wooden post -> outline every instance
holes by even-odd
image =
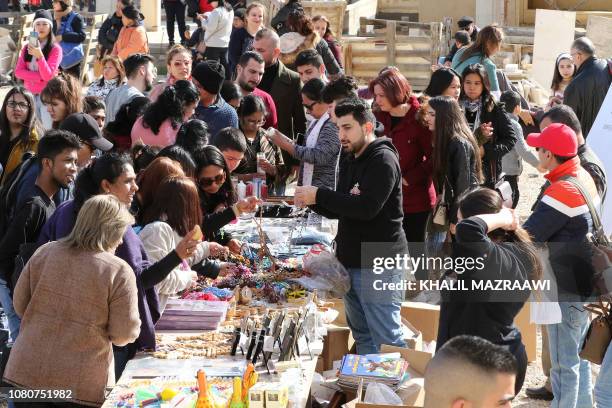
[[[441,55],[447,55],[454,42],[454,35],[452,27],[453,27],[453,21],[452,17],[444,17],[443,20],[442,40]]]
[[[386,32],[387,54],[387,65],[394,66],[396,65],[396,21],[387,20]]]
[[[348,43],[344,49],[344,62],[345,74],[349,76],[354,74],[353,73],[353,68],[352,63],[353,59],[352,52],[352,44]]]
[[[438,59],[441,54],[442,29],[442,23],[438,22],[430,23],[431,47],[430,54],[431,64],[438,64]]]

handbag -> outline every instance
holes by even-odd
[[[438,226],[446,227],[448,228],[450,224],[449,219],[448,213],[449,209],[445,197],[446,189],[446,185],[444,182],[442,193],[436,202],[436,203],[432,212],[432,223]]]
[[[600,298],[599,303],[583,306],[586,310],[598,316],[592,320],[583,343],[579,356],[583,359],[601,366],[606,353],[612,339],[612,333],[611,326],[612,320],[611,305],[604,303]]]
[[[587,237],[594,246],[611,247],[611,240],[606,236],[600,216],[593,203],[591,197],[582,184],[577,178],[570,176],[565,176],[560,179],[572,183],[580,192],[587,204],[591,217],[593,225],[593,232],[588,234]],[[611,293],[612,288],[607,288],[607,286],[603,275],[603,271],[594,274],[592,284],[594,289],[599,296],[609,297]]]
[[[493,189],[501,196],[503,206],[509,208],[513,208],[513,193],[512,188],[509,182],[505,180],[505,173],[501,173],[498,177],[497,172],[497,164],[495,160],[490,163],[491,176],[494,181]]]
[[[68,69],[80,64],[84,57],[83,43],[79,43],[67,42],[62,40],[60,43],[62,50],[62,60],[59,66],[63,69]],[[77,14],[73,12],[70,15],[67,20],[58,31],[58,35],[63,35],[67,32],[74,32],[72,29],[72,23]]]

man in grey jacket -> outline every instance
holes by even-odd
[[[127,79],[127,83],[121,85],[110,92],[107,96],[105,101],[106,107],[106,123],[110,123],[114,121],[115,117],[122,105],[131,102],[135,97],[144,96],[145,92],[151,91],[157,74],[153,59],[150,55],[144,54],[134,54],[127,58],[123,63]]]

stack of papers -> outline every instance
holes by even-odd
[[[169,299],[165,309],[160,319],[156,325],[156,329],[161,330],[218,330],[220,323],[224,321],[229,306],[229,302],[219,301],[209,301],[178,299]]]

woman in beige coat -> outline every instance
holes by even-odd
[[[137,289],[134,275],[127,263],[114,255],[115,248],[119,245],[126,228],[134,222],[125,205],[112,195],[97,195],[88,200],[79,212],[73,232],[64,239],[46,244],[37,250],[25,267],[14,291],[14,308],[22,319],[20,333],[12,351],[2,380],[19,388],[69,390],[67,402],[85,406],[100,406],[104,400],[104,390],[107,384],[113,361],[112,344],[121,346],[135,341],[139,334],[140,324],[137,302]],[[26,402],[15,406],[32,406]]]

